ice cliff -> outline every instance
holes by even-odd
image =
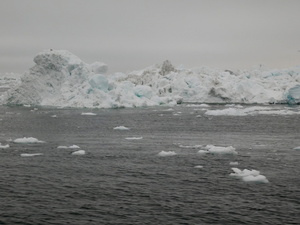
[[[120,73],[107,75],[107,64],[98,62],[87,64],[71,53],[64,50],[49,50],[39,53],[34,59],[35,65],[24,74],[20,84],[6,92],[1,98],[1,104],[21,105],[25,104],[51,106],[74,107],[90,107],[105,108],[150,106],[164,104],[177,104],[182,102],[209,103],[279,103],[300,104],[300,67],[281,70],[266,70],[259,68],[248,71],[225,71],[203,67],[194,69],[176,68],[168,61],[147,68],[139,71],[134,71],[126,74]]]

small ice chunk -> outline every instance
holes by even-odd
[[[237,168],[233,168],[231,169],[235,172],[230,174],[229,176],[243,180],[245,182],[263,183],[267,183],[269,182],[266,177],[260,174],[260,171],[254,170],[249,170],[247,169],[241,170]]]
[[[233,165],[238,165],[240,163],[236,162],[231,162],[228,164]]]
[[[22,157],[31,157],[35,156],[44,155],[41,153],[23,153],[19,155]]]
[[[76,145],[73,145],[69,146],[59,146],[56,148],[61,149],[73,149],[80,148],[80,147]]]
[[[173,156],[178,154],[173,151],[160,151],[162,152],[158,153],[158,156],[163,156],[161,157],[169,156]]]
[[[182,148],[188,148],[188,149],[190,148],[195,149],[200,148],[203,146],[201,145],[191,145],[193,146],[185,145],[181,145],[180,143],[179,147]]]
[[[260,183],[269,183],[269,182],[265,176],[263,175],[256,175],[258,176],[248,175],[250,176],[245,176],[241,179],[245,182],[249,182]]]
[[[198,153],[201,154],[206,154],[210,152],[206,150],[205,150],[199,150]]]
[[[235,150],[235,148],[231,146],[225,147],[211,145],[207,145],[204,149],[206,149],[209,153],[214,154],[238,154]],[[201,153],[200,151],[199,153]]]
[[[203,168],[203,166],[199,165],[198,165],[193,168]]]
[[[118,126],[113,128],[115,130],[128,130],[130,129],[124,126]]]
[[[140,140],[144,138],[142,137],[128,137],[124,139],[128,140]]]
[[[13,141],[15,143],[23,143],[27,144],[36,143],[44,143],[44,141],[41,141],[35,138],[31,137],[26,137],[22,138],[18,138]]]
[[[55,118],[57,117],[57,115],[53,115],[50,117]]]
[[[71,153],[73,154],[71,155],[85,155],[86,153],[86,151],[84,150],[79,150]]]
[[[0,143],[0,149],[5,149],[10,147],[9,144],[3,145]]]
[[[96,114],[91,112],[87,112],[85,113],[81,113],[81,115],[87,115],[91,116],[98,115]]]
[[[300,150],[300,146],[293,148],[295,150]]]

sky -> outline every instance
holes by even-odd
[[[269,68],[285,68],[300,65],[300,0],[294,0],[139,0],[0,0],[0,73],[5,72],[23,73],[34,65],[33,59],[36,54],[46,49],[63,49],[71,52],[87,63],[98,61],[106,63],[109,68],[108,73],[125,72],[141,69],[156,64],[168,59],[176,66],[182,65],[186,68],[205,66],[222,69],[246,69],[261,64]]]

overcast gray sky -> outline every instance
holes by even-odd
[[[271,68],[282,68],[300,65],[300,0],[294,0],[128,0],[0,0],[0,72],[24,72],[33,65],[33,57],[39,52],[45,49],[65,49],[73,53],[87,63],[98,61],[107,63],[109,67],[109,73],[116,72],[124,72],[143,68],[163,61],[168,59],[177,66],[182,64],[187,68],[199,66],[206,66],[223,69],[249,68],[254,65],[263,64]]]

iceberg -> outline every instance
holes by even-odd
[[[19,155],[22,157],[30,157],[44,155],[41,153],[23,153]]]
[[[70,154],[75,155],[85,155],[86,153],[86,151],[84,150],[80,150],[73,152]]]
[[[173,156],[178,154],[173,151],[162,151],[158,153],[158,156],[163,156],[161,157],[169,156]]]
[[[234,173],[230,173],[230,176],[236,178],[240,179],[245,182],[262,183],[269,183],[268,179],[264,176],[260,174],[260,171],[256,170],[249,170],[247,169],[241,170],[237,168],[233,168],[231,169],[235,172]]]
[[[140,140],[144,138],[142,137],[128,137],[124,139],[128,140]]]
[[[124,126],[118,126],[113,128],[115,130],[128,130],[130,129]]]
[[[9,144],[3,145],[0,143],[0,149],[5,149],[10,147]]]
[[[73,145],[69,146],[59,146],[56,148],[61,149],[73,149],[80,148],[80,147],[76,145]]]
[[[197,104],[203,103],[198,107],[208,107],[207,103],[214,103],[231,104],[235,103],[252,104],[278,103],[299,104],[300,100],[300,67],[278,70],[268,70],[261,67],[257,69],[232,71],[207,68],[203,67],[189,69],[177,68],[167,60],[162,63],[151,66],[141,70],[124,73],[107,74],[108,67],[105,63],[97,62],[90,64],[84,62],[73,54],[65,50],[46,50],[37,54],[34,58],[35,65],[22,75],[20,80],[0,97],[0,104],[17,105],[48,106],[65,107],[110,108],[167,105],[173,106],[180,103]],[[246,112],[229,109],[231,114],[242,115]]]
[[[234,155],[238,154],[234,147],[231,146],[225,147],[210,145],[208,145],[204,147],[204,150],[202,149],[197,152],[200,154],[208,154],[206,153],[215,154],[230,154]]]
[[[41,141],[37,139],[32,137],[28,137],[28,138],[26,137],[22,137],[24,138],[18,138],[12,141],[15,143],[23,143],[27,144],[38,143],[44,143],[44,141]]]

